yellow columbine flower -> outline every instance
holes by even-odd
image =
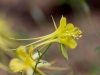
[[[60,25],[56,31],[56,34],[59,40],[59,43],[63,44],[71,48],[75,48],[77,45],[77,44],[74,39],[77,39],[81,37],[82,35],[79,34],[83,33],[76,27],[74,27],[74,25],[70,23],[68,24],[66,24],[66,18],[64,17],[63,16],[60,22]]]
[[[50,43],[55,42],[59,42],[61,45],[61,49],[62,53],[64,56],[64,57],[68,59],[67,53],[65,47],[65,45],[69,47],[70,48],[74,49],[77,45],[76,41],[75,40],[75,39],[79,39],[82,35],[81,36],[82,33],[80,29],[76,27],[73,27],[75,26],[71,23],[69,23],[67,24],[66,18],[62,16],[62,17],[60,21],[60,25],[57,29],[57,27],[53,18],[54,17],[52,17],[56,31],[48,35],[36,38],[31,38],[34,39],[38,39],[38,41],[31,43],[33,44],[37,43],[41,41],[45,41],[41,43],[36,45],[36,47],[41,46],[41,45]],[[31,45],[30,43],[29,45]]]
[[[76,41],[74,40],[76,39],[78,39],[83,36],[81,35],[82,33],[80,29],[76,27],[73,27],[75,26],[71,23],[69,23],[67,24],[66,18],[62,16],[61,21],[60,19],[60,24],[58,28],[57,27],[53,18],[54,17],[52,17],[56,31],[48,35],[40,37],[27,39],[16,39],[19,40],[38,40],[30,44],[26,45],[27,46],[31,46],[29,45],[35,44],[35,48],[41,46],[42,45],[49,44],[55,42],[59,42],[61,45],[61,50],[64,56],[64,57],[68,59],[67,53],[65,49],[65,46],[67,46],[72,49],[74,49],[77,45]]]
[[[74,25],[70,23],[67,24],[66,22],[66,18],[62,16],[61,20],[60,21],[60,26],[58,28],[57,30],[56,28],[55,35],[57,35],[58,38],[57,38],[59,42],[61,45],[61,49],[62,53],[66,59],[68,59],[68,55],[66,50],[65,45],[69,47],[70,48],[74,49],[77,45],[76,41],[74,40],[77,39],[78,39],[83,36],[80,34],[82,33],[80,29],[76,27],[74,27]],[[55,24],[55,23],[54,22],[54,24]]]
[[[0,13],[0,48],[3,49],[8,49],[9,45],[11,48],[11,46],[15,44],[15,43],[10,40],[9,41],[9,37],[13,37],[13,34],[10,28],[10,27],[9,23],[5,20],[4,16],[5,15]]]
[[[27,75],[32,75],[33,72],[36,64],[37,63],[37,59],[39,58],[38,52],[36,52],[36,53],[31,56],[33,57],[30,57],[30,54],[33,49],[32,45],[31,47],[30,45],[29,53],[26,53],[26,49],[25,46],[23,46],[19,47],[16,51],[16,52],[19,58],[14,58],[11,60],[9,65],[11,70],[14,72],[25,71],[26,71]],[[36,68],[36,72],[40,74],[41,75],[46,75],[38,68],[42,68],[43,66],[43,68],[52,69],[61,70],[65,70],[65,68],[62,68],[50,67],[51,64],[46,61],[42,60],[40,60]]]

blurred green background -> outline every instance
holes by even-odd
[[[67,49],[69,57],[69,59],[67,62],[60,53],[59,49],[59,45],[57,44],[52,45],[46,54],[44,58],[45,59],[49,61],[55,60],[56,59],[57,61],[58,62],[53,65],[55,66],[66,67],[70,68],[66,71],[46,71],[50,73],[50,75],[100,75],[100,58],[99,60],[100,54],[100,35],[99,37],[100,23],[100,1],[98,0],[0,0],[0,12],[2,12],[6,15],[6,19],[10,22],[11,22],[13,26],[12,28],[13,32],[17,32],[15,33],[19,36],[15,38],[24,38],[37,37],[45,35],[53,32],[54,31],[55,31],[52,20],[51,15],[53,16],[57,25],[58,26],[59,26],[59,22],[62,15],[66,17],[68,23],[72,23],[77,27],[81,29],[83,33],[82,34],[82,39],[81,37],[78,41],[77,39],[78,45],[76,49],[72,50],[68,48]],[[11,58],[9,55],[10,52],[4,52],[3,50],[3,55],[1,51],[0,54],[0,61],[8,66],[9,61]],[[1,69],[0,69],[0,75],[12,75]],[[33,41],[25,41],[20,45],[24,45]],[[3,60],[4,59],[6,60]]]

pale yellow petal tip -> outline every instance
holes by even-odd
[[[22,70],[24,67],[23,63],[21,62],[23,61],[18,60],[20,59],[15,58],[11,60],[9,64],[10,69],[14,72],[18,72]]]
[[[68,46],[72,49],[75,49],[77,47],[77,43],[76,43],[73,45]]]
[[[75,26],[71,23],[68,23],[67,26],[67,28],[73,29],[74,27]]]

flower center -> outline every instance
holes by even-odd
[[[78,39],[82,37],[81,33],[82,35],[82,33],[80,29],[76,27],[74,27],[74,28],[70,30],[66,30],[66,31],[63,35],[66,37],[73,37],[74,39]]]

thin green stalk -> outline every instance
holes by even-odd
[[[38,50],[38,54],[40,58],[40,52]]]
[[[97,27],[96,26],[94,21],[91,15],[92,14],[88,14],[87,12],[88,18],[91,24],[95,29],[97,33],[99,36],[100,38],[100,33]]]
[[[23,71],[20,71],[20,75],[23,75]]]
[[[71,69],[75,75],[80,75],[78,73],[72,66],[68,61],[66,61],[67,63],[71,68]]]
[[[38,59],[36,64],[32,75],[34,75],[36,70],[36,68],[40,60],[47,51],[51,44],[51,42],[43,53]]]
[[[97,27],[96,26],[96,25],[92,17],[90,9],[88,5],[85,0],[80,0],[80,2],[88,18],[91,24],[95,29],[100,38],[100,33]]]

